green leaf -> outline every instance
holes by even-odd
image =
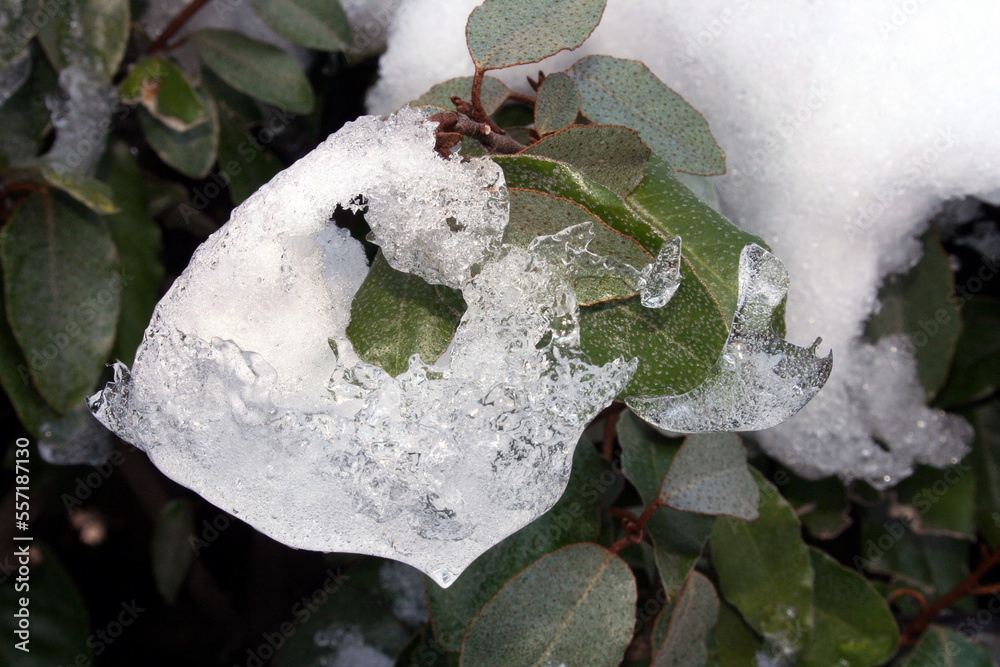
[[[901,667],[994,667],[994,663],[985,649],[972,642],[960,633],[938,625],[931,625],[911,654],[900,663]]]
[[[312,89],[295,58],[280,48],[233,31],[212,29],[205,29],[192,34],[190,38],[205,64],[210,68],[225,82],[237,90],[257,99],[297,114],[306,114],[312,111],[315,101]]]
[[[2,279],[0,279],[0,384],[11,403],[21,423],[33,436],[38,437],[40,424],[58,419],[59,415],[53,411],[38,392],[32,381],[30,368],[8,324],[2,286]]]
[[[607,0],[487,0],[470,14],[466,28],[466,36],[470,53],[478,70],[483,71],[539,61],[562,50],[573,49],[582,44],[599,24]]]
[[[901,512],[915,519],[912,529],[916,532],[967,538],[971,540],[975,539],[975,508],[976,480],[970,459],[966,459],[945,469],[921,465],[916,467],[914,473],[895,488],[899,503],[910,506],[913,510]]]
[[[752,522],[722,516],[716,520],[711,537],[713,563],[718,574],[720,587],[725,596],[740,612],[749,625],[771,642],[788,651],[798,651],[806,644],[813,626],[812,608],[814,577],[808,550],[800,535],[800,524],[792,508],[771,484],[754,471],[761,498],[759,508],[760,516]]]
[[[0,124],[0,167],[4,161],[12,165],[22,164],[35,158],[43,147],[45,136],[51,128],[50,113],[45,100],[57,94],[58,88],[57,76],[45,57],[37,53],[33,59],[31,76],[0,108],[0,115],[4,119]]]
[[[672,599],[678,594],[702,553],[712,529],[715,518],[676,510],[666,507],[662,507],[653,513],[645,526],[654,544],[654,558],[667,599]],[[646,505],[656,499],[662,482],[681,443],[680,439],[661,435],[630,412],[624,412],[617,425],[617,432],[622,451],[622,472],[635,487]]]
[[[763,649],[763,642],[750,628],[735,609],[724,600],[720,600],[717,622],[715,626],[714,637],[714,663],[710,657],[708,664],[720,667],[748,667],[757,665],[756,654]]]
[[[783,476],[786,481],[782,486],[783,494],[796,510],[797,515],[811,535],[820,539],[833,539],[842,533],[852,522],[846,491],[844,484],[834,477],[825,478],[820,480],[804,480],[782,469],[775,477]]]
[[[1000,400],[995,399],[978,406],[963,414],[975,428],[976,438],[973,444],[971,458],[975,479],[976,524],[993,549],[1000,548]]]
[[[862,546],[852,563],[855,569],[892,575],[895,583],[920,590],[929,598],[940,596],[958,585],[968,573],[967,565],[972,544],[968,540],[936,535],[919,535],[910,530],[908,525],[888,514],[886,508],[876,507],[867,509],[862,526]]]
[[[88,642],[90,626],[84,601],[73,580],[49,548],[36,541],[32,543],[21,542],[18,546],[30,544],[30,591],[15,591],[13,579],[0,586],[0,625],[4,638],[0,645],[0,664],[16,667],[50,667],[57,665],[91,664],[92,656]],[[18,619],[13,616],[21,609],[18,600],[29,596],[30,642],[26,644],[28,651],[18,650],[15,644],[22,640],[14,633],[18,628]],[[80,664],[79,657],[87,661]]]
[[[962,326],[962,320],[957,301],[954,296],[954,278],[948,255],[940,243],[940,234],[934,226],[923,236],[923,256],[917,265],[906,275],[889,277],[880,290],[878,298],[882,309],[869,320],[866,326],[866,335],[875,340],[894,334],[906,334],[912,343],[917,363],[918,374],[928,398],[933,398],[947,378]]]
[[[431,285],[418,276],[394,270],[379,252],[352,303],[350,323],[347,328],[347,335],[359,357],[366,362],[379,366],[394,376],[404,372],[412,355],[419,354],[425,363],[432,363],[444,352],[452,338],[461,314],[447,305],[437,291],[450,288]]]
[[[746,452],[739,437],[732,433],[706,433],[689,436],[675,456],[659,491],[659,499],[662,503],[675,509],[702,514],[716,515],[723,514],[750,521],[758,517],[759,491],[747,467]]]
[[[57,169],[50,166],[42,160],[41,175],[48,183],[61,190],[92,210],[97,213],[105,214],[114,213],[118,210],[112,198],[112,191],[109,185],[86,176],[78,172],[65,169]]]
[[[348,49],[351,43],[352,34],[349,20],[338,0],[251,0],[251,5],[260,18],[277,34],[296,44],[323,51],[343,51]]]
[[[141,342],[159,297],[164,270],[160,257],[162,246],[160,229],[150,216],[145,178],[127,145],[120,141],[112,141],[99,167],[99,174],[107,181],[115,184],[114,198],[120,212],[104,217],[121,260],[122,307],[118,322],[113,357],[131,366],[137,346]]]
[[[523,154],[542,156],[570,164],[578,169],[594,182],[609,189],[620,197],[625,198],[634,191],[644,177],[651,152],[636,132],[625,127],[609,125],[571,126],[546,137],[526,149]]]
[[[637,240],[654,257],[667,240],[679,235],[684,241],[681,287],[663,309],[642,308],[638,298],[608,302],[581,309],[581,345],[593,363],[603,364],[619,357],[639,357],[639,366],[622,397],[668,393],[681,394],[699,385],[715,369],[736,309],[740,250],[748,243],[762,241],[740,230],[705,204],[675,179],[669,165],[652,155],[643,181],[625,203],[611,191],[591,181],[576,168],[543,157],[524,155],[493,157],[503,169],[508,186],[535,190],[575,201],[616,230]]]
[[[4,39],[0,39],[0,71],[22,55],[37,32],[38,28],[34,20],[40,0],[23,0],[19,3],[5,3],[0,6],[0,22],[4,27]]]
[[[539,192],[508,187],[510,203],[510,218],[504,236],[504,242],[525,247],[538,236],[555,234],[572,225],[590,221],[594,237],[587,247],[590,252],[625,263],[640,271],[654,258],[632,239],[609,227],[579,204]],[[579,271],[572,284],[580,305],[584,305],[635,296],[638,292],[637,283],[625,280],[603,267],[593,271]]]
[[[702,175],[725,174],[725,155],[712,136],[704,117],[658,78],[643,63],[607,56],[590,56],[577,62],[567,73],[577,84],[581,97],[581,113],[594,123],[623,125],[639,132],[646,144],[679,171]]]
[[[459,653],[449,651],[435,641],[428,627],[416,634],[408,647],[404,649],[396,659],[395,667],[458,667],[460,660]]]
[[[977,296],[964,303],[961,313],[963,328],[954,351],[954,359],[949,376],[937,397],[937,402],[947,409],[986,398],[1000,388],[1000,300],[986,296]]]
[[[708,642],[718,617],[719,601],[713,585],[705,576],[693,570],[690,575],[675,604],[669,619],[669,625],[664,641],[654,648],[651,667],[701,667],[706,664],[708,656]],[[657,624],[663,623],[661,618]]]
[[[406,648],[415,632],[427,619],[420,588],[420,573],[403,563],[368,557],[348,569],[328,569],[323,580],[310,596],[312,600],[326,600],[321,604],[303,605],[294,623],[289,623],[293,632],[284,634],[287,639],[277,652],[272,667],[324,667],[331,665],[392,664],[392,659]]]
[[[461,665],[471,666],[483,665],[521,667],[557,664],[616,667],[620,662],[631,639],[635,620],[636,584],[631,570],[618,556],[595,544],[577,544],[565,547],[543,557],[506,584],[484,608],[471,625],[463,643]]]
[[[457,77],[445,81],[434,86],[418,98],[409,103],[410,107],[433,106],[446,111],[454,111],[454,105],[450,98],[457,97],[468,102],[471,98],[473,77]],[[485,76],[483,82],[481,93],[481,101],[487,114],[492,115],[507,101],[511,92],[503,82],[493,77]]]
[[[235,113],[222,103],[219,110],[220,130],[218,154],[219,166],[222,175],[228,182],[233,204],[238,205],[275,176],[283,167],[276,157],[261,146],[242,128]]]
[[[169,605],[173,603],[193,561],[195,554],[188,541],[194,533],[194,518],[190,503],[181,499],[174,499],[164,505],[155,521],[151,546],[153,573],[157,589]]]
[[[899,636],[897,624],[885,601],[868,581],[854,571],[842,566],[829,556],[818,549],[810,548],[810,559],[815,574],[814,587],[815,623],[808,645],[799,658],[799,664],[805,667],[825,667],[838,664],[843,667],[872,667],[883,664],[896,652]]]
[[[101,64],[104,75],[109,79],[113,77],[124,56],[131,26],[129,0],[70,0],[61,10],[53,14],[47,12],[49,19],[39,30],[38,36],[48,58],[57,70],[62,70],[73,61],[93,59]]]
[[[595,540],[599,534],[602,493],[601,474],[608,467],[589,442],[582,440],[575,450],[572,473],[565,492],[553,508],[534,521],[493,547],[473,562],[449,588],[445,589],[425,578],[425,589],[436,640],[448,650],[458,651],[468,626],[483,607],[509,579],[545,554],[570,544]]]
[[[250,96],[238,91],[222,80],[207,67],[202,67],[200,71],[203,89],[219,108],[224,105],[237,114],[247,125],[257,125],[263,122],[264,116],[261,110],[262,105]]]
[[[561,72],[546,77],[538,89],[535,104],[534,118],[536,131],[542,135],[552,133],[567,127],[575,122],[579,113],[581,98],[574,82],[567,74]]]
[[[157,154],[165,163],[179,172],[192,178],[202,178],[207,175],[216,160],[219,142],[220,128],[217,109],[212,101],[201,95],[209,114],[209,122],[201,123],[184,132],[176,132],[156,119],[143,108],[139,108],[139,122],[146,140]]]
[[[118,87],[124,103],[142,104],[152,116],[176,132],[183,132],[202,122],[209,120],[208,110],[185,74],[175,65],[163,57],[151,57],[137,63]]]
[[[51,406],[64,413],[84,400],[95,384],[111,351],[119,312],[121,291],[116,250],[105,225],[90,212],[61,197],[33,192],[19,204],[0,234],[0,253],[2,257],[7,316],[14,334],[29,363],[35,387]]]

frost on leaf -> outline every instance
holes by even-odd
[[[661,428],[679,432],[733,431],[766,429],[782,422],[798,412],[824,385],[832,366],[832,357],[818,358],[814,353],[819,341],[807,349],[792,345],[774,334],[771,327],[775,312],[788,292],[788,275],[783,265],[771,254],[756,244],[747,244],[740,255],[737,309],[729,336],[715,368],[701,385],[682,395],[632,398],[625,401],[640,417]]]
[[[585,426],[627,383],[635,364],[618,360],[601,367],[590,364],[579,349],[578,302],[562,271],[536,252],[500,244],[508,213],[502,170],[487,159],[441,159],[434,151],[433,127],[420,112],[405,109],[385,120],[367,116],[350,124],[246,200],[223,228],[206,241],[157,307],[131,371],[118,363],[115,380],[90,402],[101,423],[144,450],[164,473],[278,540],[299,548],[372,554],[410,563],[446,587],[476,556],[549,509],[564,491],[575,446]],[[329,221],[337,206],[359,201],[365,197],[373,233],[392,267],[461,289],[468,308],[446,353],[432,366],[415,356],[397,378],[358,358],[346,337],[351,302],[367,271],[362,246]]]

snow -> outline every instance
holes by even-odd
[[[500,244],[508,213],[502,172],[489,158],[443,160],[434,151],[433,127],[422,112],[406,109],[386,120],[368,116],[351,123],[266,185],[234,211],[231,220],[204,243],[157,307],[131,371],[118,363],[115,380],[90,402],[101,423],[145,451],[164,473],[282,542],[299,548],[372,554],[407,562],[446,586],[481,553],[549,509],[565,490],[576,444],[587,425],[629,381],[635,363],[620,359],[599,367],[589,363],[579,348],[578,303],[562,269],[531,250]],[[407,370],[395,378],[358,358],[345,334],[352,298],[368,271],[361,245],[330,221],[336,206],[358,202],[363,195],[379,239],[399,252],[386,252],[390,263],[460,287],[468,307],[447,352],[432,366],[413,355]]]
[[[910,357],[893,353],[875,364],[865,363],[884,350],[861,340],[864,322],[875,307],[878,287],[889,273],[907,269],[919,256],[918,236],[933,213],[947,200],[966,196],[995,197],[1000,184],[1000,99],[995,85],[1000,55],[992,29],[1000,19],[1000,5],[984,0],[929,3],[916,0],[884,0],[862,3],[756,3],[749,0],[610,0],[601,25],[581,48],[538,64],[492,73],[526,93],[525,75],[564,69],[581,56],[596,53],[639,59],[703,113],[727,156],[728,174],[715,179],[724,212],[739,225],[761,236],[789,270],[788,339],[803,342],[821,336],[838,359],[826,388],[795,417],[758,435],[766,451],[811,478],[837,474],[846,480],[860,477],[882,486],[908,474],[915,462],[935,463],[963,454],[968,430],[923,405]],[[370,111],[383,114],[416,97],[439,81],[473,72],[464,40],[465,18],[479,0],[406,0],[398,10],[380,66],[380,80],[369,96]],[[920,423],[941,425],[942,442],[922,443],[912,437]],[[875,389],[900,410],[892,413],[871,410]]]

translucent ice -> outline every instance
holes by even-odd
[[[610,274],[635,293],[639,293],[642,306],[649,308],[661,308],[667,304],[680,286],[681,238],[676,237],[665,242],[658,254],[657,259],[640,270],[625,262],[592,252],[587,248],[595,235],[590,221],[567,227],[555,234],[538,237],[529,243],[528,249],[541,254],[558,266],[563,267],[571,283],[585,278],[604,279]]]
[[[433,127],[420,112],[405,109],[386,120],[367,116],[350,124],[262,188],[233,212],[231,221],[206,241],[157,307],[131,372],[119,364],[115,381],[90,401],[101,422],[146,452],[163,472],[282,542],[302,548],[376,554],[412,564],[445,586],[482,552],[550,508],[565,489],[575,445],[587,424],[626,384],[635,366],[622,360],[594,367],[580,353],[577,298],[559,269],[537,253],[495,242],[508,216],[502,172],[488,158],[443,160],[434,151]],[[433,366],[411,357],[408,370],[396,377],[358,359],[345,335],[352,299],[367,271],[362,247],[329,220],[337,205],[360,201],[367,200],[369,220],[377,220],[378,238],[389,246],[404,234],[413,245],[398,249],[399,266],[428,266],[434,277],[459,284],[468,307],[447,353]],[[440,255],[445,246],[463,260],[451,265]]]
[[[839,360],[825,389],[793,419],[758,435],[770,455],[792,461],[801,473],[820,477],[849,470],[874,482],[900,473],[929,452],[909,438],[924,413],[912,360],[894,356],[894,376],[907,384],[885,385],[873,366],[860,363],[867,353],[860,337],[884,276],[911,263],[919,251],[913,240],[942,201],[967,195],[987,197],[1000,189],[1000,100],[994,84],[1000,64],[993,28],[1000,20],[1000,4],[987,0],[936,3],[884,1],[766,3],[743,0],[609,0],[601,24],[582,47],[538,64],[492,73],[526,93],[525,75],[563,70],[577,59],[594,52],[641,60],[703,113],[728,158],[729,174],[716,179],[724,212],[740,225],[761,236],[787,267],[791,277],[786,320],[793,341],[820,332]],[[473,72],[463,35],[466,16],[480,0],[406,0],[399,10],[368,106],[374,112],[387,111],[415,98],[439,81]],[[863,388],[867,385],[907,403],[906,419],[887,418],[875,436]],[[959,432],[951,431],[941,451],[957,451]],[[875,463],[863,464],[866,454],[878,450]]]
[[[682,395],[627,399],[627,405],[642,418],[661,428],[678,432],[761,430],[779,424],[796,413],[815,396],[830,374],[832,358],[816,358],[814,353],[819,341],[808,349],[795,346],[775,335],[771,327],[774,314],[788,291],[788,275],[782,264],[772,255],[756,244],[748,244],[740,256],[738,304],[729,337],[715,369],[701,385]]]

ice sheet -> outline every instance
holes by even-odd
[[[635,366],[621,359],[600,367],[589,364],[579,349],[577,298],[560,270],[536,252],[499,244],[507,214],[502,171],[488,159],[442,159],[434,151],[433,125],[408,108],[386,120],[368,116],[350,124],[269,183],[234,211],[231,221],[205,242],[158,306],[131,372],[118,364],[114,381],[90,403],[100,422],[145,451],[163,472],[283,543],[303,548],[379,555],[410,563],[445,586],[482,552],[550,508],[566,488],[574,449],[587,423],[623,388]],[[365,196],[370,220],[379,220],[379,236],[390,246],[398,234],[411,240],[398,267],[412,261],[459,285],[468,306],[444,361],[430,367],[414,355],[407,370],[396,378],[358,359],[345,336],[351,301],[367,270],[362,247],[329,220],[337,205],[360,201]],[[479,256],[478,273],[443,261],[443,247],[469,262]]]

